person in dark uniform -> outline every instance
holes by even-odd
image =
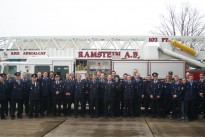
[[[53,116],[56,116],[56,111],[58,114],[58,116],[61,116],[61,111],[62,97],[63,87],[63,83],[60,79],[60,75],[55,74],[57,75],[55,75],[55,80],[51,85],[52,101],[53,106],[52,107]]]
[[[74,117],[77,118],[78,116],[78,108],[80,102],[81,108],[81,116],[84,117],[85,117],[85,84],[81,79],[81,75],[79,75],[81,74],[77,75],[77,79],[75,83],[75,98],[74,113]]]
[[[22,80],[21,78],[22,84],[23,98],[23,104],[25,108],[25,112],[28,117],[29,114],[29,93],[30,95],[29,90],[30,92],[29,86],[31,82],[27,77],[27,73],[25,71],[23,74]]]
[[[199,93],[197,88],[198,88],[197,82],[193,80],[193,76],[191,73],[189,76],[188,82],[185,83],[185,94],[184,98],[185,104],[185,109],[187,113],[187,122],[188,122],[197,118],[197,115],[198,117],[196,106],[197,108],[196,104]]]
[[[5,109],[6,97],[7,86],[4,80],[4,75],[2,74],[0,74],[0,104],[1,106],[0,111],[1,119],[6,119],[5,116],[4,111],[5,113]]]
[[[183,84],[183,89],[181,97],[181,113],[180,111],[181,116],[181,120],[187,120],[187,113],[185,107],[185,100],[184,99],[186,90],[185,92],[185,85],[188,81],[188,79],[186,78],[184,78],[181,80],[181,84]],[[187,76],[187,74],[190,75],[190,73],[186,73]]]
[[[65,78],[64,83],[63,98],[63,110],[64,116],[71,116],[71,106],[73,98],[74,90],[74,82],[70,79],[70,75],[68,72],[66,75],[66,80]]]
[[[152,75],[153,77],[153,81],[150,82],[150,87],[149,92],[151,101],[151,105],[152,115],[153,118],[156,117],[160,118],[160,100],[162,93],[163,86],[161,82],[158,79],[158,73],[154,72]]]
[[[22,117],[23,109],[23,92],[22,87],[23,89],[23,84],[21,80],[20,79],[20,74],[21,73],[17,72],[13,75],[15,75],[15,79],[12,82],[12,84],[13,88],[12,86],[11,101],[11,119],[15,119],[16,104],[18,104],[18,110],[17,117],[21,119],[24,117]]]
[[[144,98],[143,83],[142,79],[140,78],[140,74],[138,73],[135,74],[135,79],[133,79],[134,87],[135,94],[134,95],[134,104],[133,106],[134,110],[134,114],[135,116],[139,116],[141,115],[141,111],[142,99]]]
[[[29,94],[30,105],[29,110],[29,118],[33,118],[33,113],[36,119],[38,116],[39,111],[40,99],[40,85],[38,81],[37,80],[37,76],[38,78],[37,74],[32,74],[31,77],[32,80],[30,84],[29,82],[30,93]]]
[[[70,75],[71,82],[72,80],[74,83],[74,85],[76,81],[75,74],[74,72],[71,72]],[[72,104],[75,104],[75,92],[72,97]],[[74,110],[72,112],[74,115]]]
[[[145,113],[144,111],[145,116],[148,116],[150,113],[149,109],[150,107],[150,103],[151,103],[149,91],[151,79],[151,75],[147,75],[146,78],[146,80],[144,82],[144,101]]]
[[[174,81],[171,85],[171,91],[172,107],[172,113],[171,118],[174,119],[178,117],[180,118],[181,116],[180,112],[181,108],[181,104],[183,91],[184,88],[182,83],[180,83],[179,78],[176,74],[174,77]]]
[[[85,74],[85,79],[83,80],[85,84],[85,105],[88,104],[89,110],[90,110],[90,106],[89,93],[90,92],[89,89],[90,91],[89,87],[91,86],[89,86],[91,79],[90,78],[90,74],[88,73]],[[87,106],[85,106],[85,107],[86,107]],[[86,109],[85,108],[85,110],[86,110]],[[90,112],[91,111],[89,111],[89,112]]]
[[[114,78],[115,76],[114,82],[116,95],[115,98],[115,106],[114,104],[115,108],[114,106],[115,110],[115,116],[122,116],[123,108],[124,108],[123,93],[123,84],[121,80],[120,79],[119,75],[115,75]]]
[[[124,93],[125,89],[124,89],[126,81],[127,81],[127,75],[129,74],[125,73],[123,75],[123,79],[121,80],[122,86],[122,94],[121,103],[122,101],[121,108],[122,108],[121,112],[120,112],[123,117],[124,115],[124,106],[125,108],[124,101]]]
[[[12,81],[13,81],[11,77],[11,74],[9,73],[8,72],[5,79],[5,83],[7,87],[6,95],[5,104],[5,113],[7,117],[8,115],[8,113],[9,111],[11,115],[11,99],[12,85]]]
[[[100,87],[100,82],[95,79],[97,79],[95,75],[94,76],[93,74],[92,79],[89,84],[90,94],[89,92],[90,106],[90,117],[93,118],[93,117],[97,118],[99,114],[99,105],[98,100],[99,102]]]
[[[115,86],[112,80],[112,76],[110,75],[108,75],[107,80],[108,80],[104,85],[104,114],[107,119],[109,116],[113,117],[114,115],[114,108],[115,92]],[[110,115],[109,113],[110,111]]]
[[[129,75],[127,75],[127,80],[123,82],[125,83],[123,84],[124,86],[124,117],[126,117],[130,115],[132,117],[134,117],[133,109],[134,95],[135,94],[134,89],[134,83],[135,82],[131,81],[131,76]]]
[[[171,99],[172,85],[172,81],[170,75],[167,75],[165,79],[165,83],[164,81],[163,86],[162,98],[163,106],[163,115],[164,117],[170,113],[171,109]]]
[[[199,109],[199,113],[202,112],[203,112],[203,118],[205,118],[205,95],[204,97],[205,89],[205,80],[204,75],[205,74],[201,73],[199,75],[200,78],[197,83],[198,83],[199,98],[198,101],[199,105],[198,103]]]
[[[41,110],[41,115],[44,116],[44,112],[47,111],[47,116],[49,116],[51,112],[50,108],[50,104],[51,90],[51,81],[49,77],[48,79],[48,73],[46,72],[43,73],[43,78],[41,80],[41,84],[40,82],[41,86],[40,84],[41,90],[41,104],[40,102]]]
[[[105,78],[105,74],[102,72],[100,76],[100,80],[96,80],[100,82],[100,89],[99,100],[98,104],[99,102],[99,116],[105,115],[104,114],[104,90],[105,86],[104,86],[107,80]]]

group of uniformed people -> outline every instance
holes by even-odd
[[[94,75],[90,76],[87,72],[83,80],[80,74],[75,77],[75,73],[66,73],[65,80],[61,80],[60,73],[50,72],[48,77],[48,72],[43,72],[43,76],[40,72],[31,75],[31,79],[28,78],[27,73],[22,73],[22,79],[20,73],[16,72],[13,80],[10,73],[4,74],[0,74],[0,103],[1,107],[0,111],[1,118],[5,119],[10,112],[11,119],[15,119],[16,115],[16,108],[18,108],[17,115],[18,118],[23,118],[22,115],[23,112],[31,118],[40,116],[61,116],[62,112],[66,116],[74,116],[76,119],[80,113],[82,117],[85,117],[86,111],[92,117],[96,118],[100,116],[109,117],[123,116],[124,117],[134,117],[142,115],[156,117],[160,118],[170,114],[172,119],[177,119],[175,118],[183,119],[188,121],[197,119],[199,113],[203,112],[203,119],[205,116],[205,81],[204,74],[200,73],[200,80],[196,81],[193,80],[193,75],[187,73],[186,78],[180,79],[176,74],[173,78],[173,74],[171,70],[163,81],[158,79],[158,75],[155,71],[152,75],[148,75],[144,80],[140,75],[135,69],[132,76],[125,73],[122,80],[114,71],[106,77],[103,72],[99,71]],[[71,108],[72,104],[74,104],[74,110]]]

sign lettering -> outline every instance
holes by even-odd
[[[128,52],[113,51],[79,51],[78,54],[78,56],[76,57],[81,58],[110,58],[114,57],[125,58],[137,58],[138,56],[138,52],[130,52],[126,51]]]

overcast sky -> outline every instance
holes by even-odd
[[[166,12],[167,5],[173,4],[171,5],[178,5],[180,9],[180,4],[188,1],[191,5],[199,10],[201,14],[205,14],[205,4],[204,0],[100,0],[32,0],[0,0],[0,36],[58,36],[81,35],[140,35],[150,35],[150,31],[160,22],[160,15]]]

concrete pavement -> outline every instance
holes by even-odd
[[[200,137],[204,137],[205,131],[205,119],[200,119],[196,121],[190,122],[189,123],[177,120],[170,120],[169,118],[161,119],[155,119],[147,117],[133,118],[107,118],[109,119],[101,118],[90,118],[87,116],[86,118],[60,117],[52,118],[54,117],[46,118],[48,117],[42,118],[37,118],[30,119],[26,117],[23,119],[18,119],[12,120],[9,118],[6,120],[0,120],[0,137],[23,137],[27,136],[32,137],[39,137],[43,136],[48,137],[80,137],[93,136],[97,137],[106,136],[118,136],[116,137],[122,136],[131,137],[129,136],[136,137],[134,136],[143,137],[165,137],[169,136],[171,137],[175,136],[182,137],[194,136]]]

